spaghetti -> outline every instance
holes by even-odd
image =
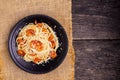
[[[19,54],[25,61],[30,62],[32,61],[33,62],[36,64],[42,64],[40,63],[47,62],[49,59],[53,59],[57,57],[57,52],[56,54],[57,49],[59,46],[58,39],[56,35],[55,34],[55,33],[50,26],[43,22],[41,23],[37,23],[37,21],[34,22],[36,23],[30,23],[23,28],[19,33],[17,39],[16,37],[17,47],[18,51],[17,49],[18,56]]]

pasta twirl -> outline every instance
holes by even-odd
[[[41,23],[37,23],[36,20],[34,25],[34,23],[30,23],[23,28],[19,33],[17,39],[16,37],[17,47],[18,51],[17,49],[18,56],[19,54],[25,61],[30,62],[32,61],[33,62],[36,64],[40,64],[44,62],[47,62],[49,59],[53,59],[57,57],[57,52],[56,54],[57,49],[59,46],[59,44],[57,36],[56,37],[55,33],[50,26],[43,22]]]

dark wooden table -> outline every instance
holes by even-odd
[[[72,8],[73,32],[73,46],[74,44],[76,58],[75,59],[75,80],[120,80],[120,0],[73,0],[72,3]]]

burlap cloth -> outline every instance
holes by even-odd
[[[74,53],[72,45],[72,30],[71,13],[71,0],[0,0],[0,80],[74,80]],[[54,18],[63,25],[64,28],[67,33],[67,34],[69,41],[69,48],[68,53],[65,59],[61,65],[59,67],[52,71],[48,73],[44,74],[34,74],[28,73],[24,71],[17,67],[13,61],[12,60],[9,54],[8,49],[8,37],[11,30],[15,24],[17,22],[24,17],[33,14],[44,14],[50,16]]]

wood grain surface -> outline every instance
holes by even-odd
[[[120,31],[119,33],[120,27],[120,15],[119,17],[120,9],[120,1],[118,0],[91,0],[93,1],[89,0],[73,0],[72,4],[73,6],[72,5],[73,21],[73,34],[75,39],[120,39]]]
[[[119,65],[120,59],[120,0],[72,0],[72,12],[73,30],[73,42],[75,50],[76,59],[75,60],[75,80],[120,80],[120,63]]]
[[[75,76],[76,80],[119,80],[120,78],[120,62],[119,64],[120,60],[120,40],[84,40],[82,41],[74,41],[74,45],[76,53],[76,57],[75,61],[76,61],[75,65],[76,71],[75,70],[76,75]]]

